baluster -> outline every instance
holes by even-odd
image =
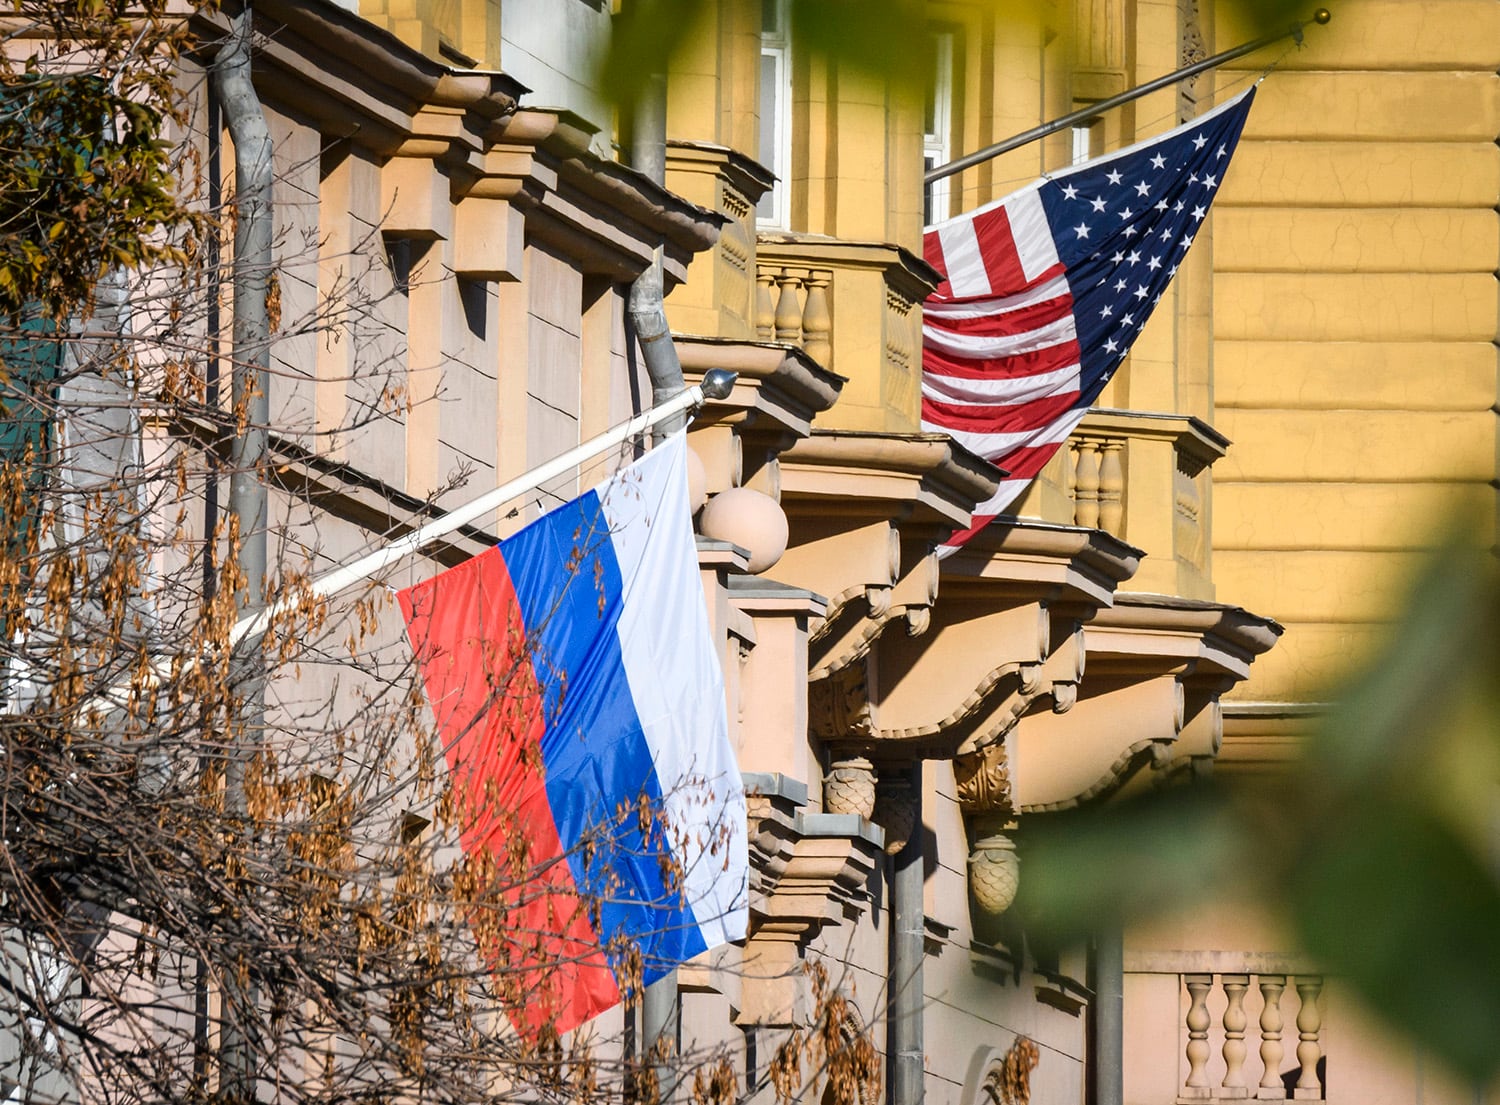
[[[802,276],[795,270],[783,270],[777,279],[780,291],[774,318],[775,340],[799,345],[802,340],[802,309],[799,300],[798,291],[802,284]]]
[[[1101,443],[1102,454],[1100,463],[1099,502],[1099,526],[1116,537],[1121,534],[1123,527],[1123,500],[1124,484],[1123,461],[1123,441],[1106,441]]]
[[[1099,520],[1099,492],[1100,478],[1098,458],[1099,442],[1084,440],[1079,442],[1077,466],[1075,472],[1075,525],[1087,528],[1096,528]]]
[[[1206,1075],[1206,1067],[1210,1052],[1207,1036],[1211,1020],[1205,1003],[1212,984],[1212,974],[1189,974],[1183,976],[1185,985],[1191,997],[1191,1005],[1187,1015],[1186,1022],[1189,1032],[1189,1041],[1186,1048],[1189,1070],[1182,1097],[1209,1099],[1211,1092]]]
[[[806,280],[807,295],[802,318],[804,349],[807,354],[825,368],[832,368],[831,330],[832,323],[827,291],[832,279],[832,272],[815,270],[809,274]]]
[[[1067,454],[1063,468],[1063,480],[1065,494],[1070,502],[1076,501],[1076,471],[1079,446],[1077,441],[1069,441],[1067,448]]]
[[[1227,997],[1227,1004],[1223,1017],[1225,1036],[1222,1052],[1226,1067],[1221,1096],[1226,1099],[1246,1098],[1248,1094],[1244,1078],[1244,1064],[1247,1052],[1245,1037],[1247,1017],[1243,1007],[1244,998],[1249,982],[1249,975],[1223,975],[1222,983]]]
[[[1317,999],[1322,987],[1322,978],[1318,976],[1298,976],[1294,983],[1301,1002],[1295,1024],[1299,1031],[1299,1043],[1296,1049],[1296,1056],[1300,1065],[1300,1074],[1292,1095],[1294,1099],[1319,1099],[1323,1094],[1316,1067],[1321,1054],[1319,1039],[1321,1016],[1317,1006]]]
[[[775,302],[772,291],[776,275],[769,269],[758,268],[756,274],[755,311],[754,319],[758,340],[770,341],[775,339]]]
[[[1284,975],[1261,975],[1258,983],[1263,1002],[1259,1023],[1261,1031],[1260,1055],[1264,1070],[1256,1095],[1260,1100],[1282,1100],[1287,1096],[1280,1074],[1280,1068],[1284,1055],[1282,1040],[1283,1019],[1280,1003],[1286,980]]]

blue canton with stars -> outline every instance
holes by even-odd
[[[1209,210],[1238,141],[1253,98],[1253,87],[1244,97],[1219,111],[1153,140],[1053,175],[1040,185],[1040,197],[1072,293],[1081,359],[1081,403],[1092,403],[1122,361],[1175,274]]]

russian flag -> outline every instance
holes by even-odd
[[[692,532],[686,474],[685,435],[679,434],[587,494],[535,521],[498,547],[398,594],[450,771],[476,898],[470,919],[514,1023],[527,1036],[576,1027],[700,952],[746,934],[748,865],[743,787],[727,732],[722,674],[711,641]]]

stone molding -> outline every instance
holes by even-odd
[[[1077,434],[1109,434],[1135,438],[1156,438],[1171,442],[1187,476],[1193,476],[1226,455],[1231,441],[1209,424],[1194,416],[1181,414],[1095,407],[1089,410],[1077,430]]]
[[[458,224],[466,204],[491,198],[513,204],[524,218],[526,233],[575,255],[584,271],[629,281],[649,264],[656,246],[664,245],[664,271],[669,285],[684,279],[690,256],[710,247],[718,236],[723,217],[676,196],[634,170],[594,154],[588,146],[598,128],[571,113],[519,107],[525,86],[502,72],[454,68],[428,58],[386,30],[333,4],[267,0],[257,5],[256,78],[268,103],[292,108],[331,140],[343,139],[387,161],[382,168],[383,190],[404,189],[402,235],[467,241],[459,271],[497,279],[520,279],[521,233],[488,208],[471,216],[486,232]],[[222,12],[205,12],[193,18],[210,51],[228,29]],[[425,171],[402,163],[427,162]]]
[[[879,827],[856,815],[811,812],[801,808],[807,797],[807,786],[778,773],[751,775],[746,789],[751,853],[750,925],[742,956],[741,1001],[735,1023],[790,1027],[809,1023],[813,1011],[805,973],[800,969],[805,946],[826,926],[853,919],[868,907],[868,881],[880,860],[885,837]]]
[[[757,234],[756,260],[764,264],[808,267],[831,266],[835,268],[876,270],[884,275],[887,287],[913,304],[920,304],[941,282],[942,276],[924,260],[903,247],[892,243],[858,241],[822,235],[784,232],[762,232]]]

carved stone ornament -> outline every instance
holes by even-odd
[[[953,764],[958,798],[965,813],[1010,813],[1012,808],[1010,782],[1003,742],[997,742],[977,751],[960,754],[954,758]]]
[[[885,831],[885,853],[893,855],[901,851],[909,840],[916,824],[916,801],[909,781],[899,775],[889,778],[881,777],[875,794],[874,809],[870,819]]]
[[[834,760],[824,777],[824,810],[830,813],[855,814],[866,819],[871,819],[876,803],[876,776],[871,761],[861,756]]]
[[[877,733],[869,700],[866,664],[860,660],[808,685],[809,724],[813,732],[827,741],[849,736],[872,737]]]
[[[992,917],[999,917],[1013,904],[1019,885],[1020,863],[1012,840],[1004,834],[995,834],[978,840],[973,846],[969,860],[970,883],[975,902],[983,912]]]

